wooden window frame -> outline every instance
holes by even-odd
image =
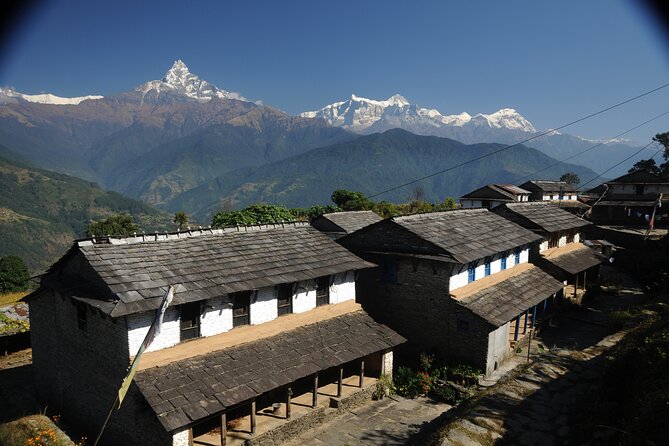
[[[202,304],[201,302],[189,302],[191,303],[186,303],[179,306],[180,313],[179,322],[179,329],[180,343],[191,339],[198,339],[201,335],[201,326]],[[189,327],[184,327],[185,322],[184,317],[188,311],[192,311],[193,320],[195,323]]]
[[[282,284],[277,287],[277,316],[280,316],[293,313],[293,296],[295,288],[291,282],[286,284]]]
[[[330,303],[330,294],[331,276],[321,276],[316,279],[316,307],[326,305]]]
[[[76,301],[77,319],[77,325],[79,329],[83,331],[87,331],[87,315],[88,313],[87,306],[84,302]]]
[[[230,299],[232,304],[233,316],[233,328],[239,326],[250,325],[251,305],[251,297],[254,291],[244,291],[230,294]],[[235,315],[235,310],[244,307],[247,309],[246,313],[241,315]],[[246,302],[242,302],[240,306],[236,305],[242,300],[246,300]],[[242,305],[245,303],[247,303],[246,305]]]

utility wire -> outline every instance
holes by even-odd
[[[537,174],[549,169],[550,168],[563,163],[571,159],[579,156],[596,148],[606,144],[622,136],[647,124],[668,114],[669,114],[669,110],[648,120],[612,137],[593,146],[583,151],[578,153],[556,162],[546,167],[536,171],[528,175],[519,178],[514,182],[519,182],[527,178],[527,179],[531,178]]]
[[[638,154],[644,150],[652,144],[657,142],[653,140],[636,152],[623,160],[615,164],[600,174],[591,179],[587,182],[579,186],[582,188],[586,185],[592,182],[596,179],[601,177],[609,171],[627,161]],[[651,158],[655,156],[662,148],[661,146],[653,156],[652,154]]]
[[[653,89],[598,111],[572,121],[555,128],[548,130],[516,143],[477,157],[442,170],[402,184],[385,190],[369,196],[368,198],[372,198],[407,186],[461,167],[465,165],[491,156],[509,149],[518,146],[556,131],[578,123],[616,108],[658,91],[669,86],[669,82]]]

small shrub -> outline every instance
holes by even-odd
[[[430,396],[434,399],[444,402],[448,404],[456,405],[464,400],[464,395],[460,392],[453,388],[447,385],[440,385],[431,390]]]
[[[385,374],[382,374],[376,384],[372,396],[373,399],[382,399],[386,396],[390,396],[396,392],[395,386],[391,377]]]
[[[423,389],[420,381],[416,373],[411,368],[402,366],[398,369],[396,378],[395,379],[395,385],[397,393],[402,396],[409,398],[414,398],[420,395]]]

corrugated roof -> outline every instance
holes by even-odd
[[[394,217],[392,221],[420,237],[444,250],[460,263],[467,263],[538,240],[542,237],[485,209],[469,209],[421,214],[399,217]]]
[[[251,290],[283,283],[302,281],[327,275],[376,266],[361,259],[309,226],[288,224],[262,228],[241,228],[229,230],[211,230],[197,236],[153,241],[137,241],[140,237],[133,238],[129,244],[121,240],[111,244],[83,243],[77,248],[109,291],[109,295],[82,296],[104,298],[115,304],[109,314],[116,316],[157,309],[168,284],[176,286],[174,304],[208,299],[233,292]],[[57,277],[47,277],[45,283],[55,280],[64,280]]]
[[[367,355],[393,348],[407,340],[386,326],[377,323],[363,311],[359,311],[282,333],[273,337],[251,342],[162,366],[140,371],[135,377],[136,384],[166,430],[170,432],[221,412],[225,409],[323,370],[357,360]]]
[[[348,211],[346,212],[340,212],[324,214],[318,218],[323,218],[329,220],[347,233],[350,233],[382,220],[383,218],[372,211]]]
[[[564,285],[547,273],[533,266],[527,270],[473,294],[458,300],[457,302],[494,326],[500,327],[532,306],[536,305],[560,290]]]
[[[543,202],[529,202],[525,203],[507,203],[493,210],[501,215],[507,215],[505,209],[526,219],[541,229],[547,232],[552,232],[577,228],[589,225],[589,222],[551,203]],[[523,220],[513,220],[517,223],[524,226]]]

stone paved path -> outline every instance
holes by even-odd
[[[491,389],[460,417],[440,429],[437,443],[443,446],[496,445],[544,446],[573,444],[570,435],[579,421],[574,414],[576,408],[588,404],[590,394],[596,390],[607,360],[607,352],[625,336],[625,331],[609,334],[608,316],[612,310],[625,307],[644,298],[643,290],[625,278],[625,289],[619,296],[600,296],[594,305],[565,314],[559,319],[557,327],[542,334],[532,346],[536,353],[539,342],[551,349],[535,356],[530,364],[518,369]]]
[[[588,402],[588,395],[596,389],[607,359],[607,351],[624,337],[625,332],[611,333],[608,317],[611,311],[637,302],[643,298],[643,291],[627,277],[618,275],[615,280],[623,283],[623,292],[619,295],[600,296],[593,305],[564,313],[555,322],[555,326],[543,332],[533,342],[530,364],[525,364],[526,350],[514,358],[513,362],[521,365],[483,392],[481,398],[467,407],[458,408],[456,416],[449,406],[435,403],[427,399],[408,400],[397,397],[367,404],[296,438],[289,445],[325,445],[329,446],[360,445],[424,445],[430,435],[429,443],[445,446],[509,445],[532,446],[570,445],[570,436],[578,422],[573,416],[574,408]],[[545,349],[540,352],[539,343]]]
[[[353,410],[325,424],[304,433],[287,444],[291,446],[306,445],[330,446],[359,445],[404,445],[408,443],[411,436],[418,432],[422,426],[436,418],[452,407],[448,405],[435,402],[426,398],[407,399],[397,396],[393,396],[380,401],[375,401]]]

